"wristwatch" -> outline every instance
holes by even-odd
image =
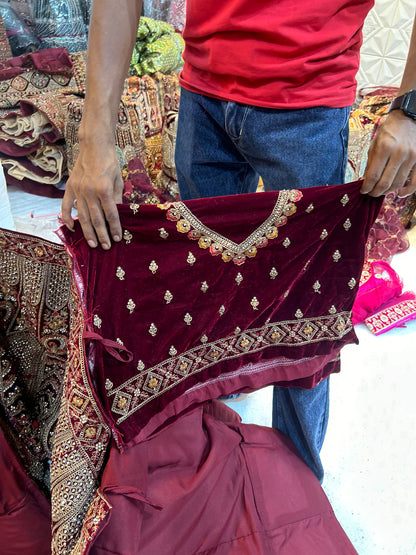
[[[415,89],[400,96],[394,99],[390,105],[389,112],[396,109],[401,109],[405,115],[415,120],[416,120],[416,89]]]

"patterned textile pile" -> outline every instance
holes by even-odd
[[[178,69],[183,65],[182,56],[184,48],[184,41],[181,35],[175,32],[174,28],[168,23],[151,19],[146,17],[142,17],[138,28],[136,41],[130,65],[130,74],[135,75],[153,74],[157,71],[164,73]]]
[[[86,63],[86,51],[69,55],[65,48],[56,48],[23,55],[0,63],[0,158],[5,171],[7,183],[17,186],[30,193],[53,197],[62,197],[66,179],[75,162],[79,150],[78,135],[85,95]],[[115,142],[124,179],[135,185],[128,192],[132,200],[149,203],[157,203],[178,197],[173,157],[176,132],[176,121],[179,104],[179,86],[177,72],[165,74],[158,72],[152,76],[146,75],[142,77],[133,76],[127,79],[120,107]],[[142,186],[138,187],[138,181],[130,178],[129,163],[134,171],[141,163],[149,178],[140,182]]]
[[[186,4],[185,0],[143,0],[143,12],[146,17],[168,22],[173,26],[176,31],[182,31],[185,24],[186,8]]]
[[[146,75],[142,77],[132,76],[126,80],[118,117],[115,141],[120,165],[124,180],[131,182],[131,172],[137,170],[138,166],[144,166],[148,179],[141,180],[142,187],[137,188],[138,180],[132,180],[136,185],[132,190],[130,184],[127,193],[131,201],[156,204],[178,196],[176,173],[174,166],[174,152],[176,132],[176,122],[180,97],[178,74],[174,72],[167,74],[157,72],[152,76]],[[78,134],[84,102],[84,98],[79,98],[69,104],[65,132],[65,138],[69,170],[72,169],[79,151]]]
[[[350,136],[348,148],[348,163],[346,175],[346,181],[353,181],[362,178],[366,167],[370,143],[378,128],[383,122],[387,114],[391,102],[397,94],[397,88],[391,87],[380,88],[367,90],[362,90],[363,97],[358,107],[352,111],[349,122],[350,126]],[[404,227],[409,225],[414,213],[416,209],[416,193],[407,198],[401,200],[394,194],[389,195],[386,199],[395,209]]]
[[[394,255],[405,251],[410,247],[405,228],[410,224],[416,208],[416,193],[405,199],[399,199],[396,194],[388,194],[380,214],[370,232],[366,247],[367,253],[367,260],[361,277],[359,290],[354,308],[354,324],[365,323],[374,334],[379,335],[416,317],[416,294],[411,291],[403,291],[403,285],[400,278],[389,264]],[[363,91],[363,98],[358,107],[351,112],[350,123],[349,157],[347,172],[347,180],[353,180],[362,177],[365,171],[370,143],[379,126],[383,123],[391,102],[397,93],[397,88],[379,88],[371,90]]]
[[[85,69],[85,55],[81,53],[70,56],[64,48],[40,51],[7,60],[0,64],[0,156],[5,172],[7,183],[17,186],[31,193],[60,198],[67,173],[64,132],[68,104],[83,93]]]

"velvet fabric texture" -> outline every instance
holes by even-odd
[[[94,386],[104,412],[120,443],[142,440],[170,418],[203,401],[237,392],[254,390],[269,384],[292,385],[309,388],[338,368],[337,358],[342,345],[356,341],[350,317],[362,267],[367,235],[383,200],[359,194],[360,182],[346,185],[195,200],[164,206],[119,206],[124,239],[109,251],[88,248],[78,224],[73,234],[63,228],[61,233],[74,260],[74,275],[84,294],[85,324],[83,354],[91,368]]]

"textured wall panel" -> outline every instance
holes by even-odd
[[[405,64],[416,7],[416,0],[376,0],[375,6],[369,14],[364,26],[364,40],[361,52],[361,65],[357,76],[358,88],[378,85],[399,86]]]

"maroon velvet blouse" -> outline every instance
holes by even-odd
[[[360,182],[345,185],[200,199],[160,206],[148,205],[120,205],[119,210],[124,233],[122,241],[107,251],[88,248],[77,222],[75,233],[62,229],[61,233],[74,262],[73,272],[83,295],[86,319],[81,354],[90,367],[92,384],[102,408],[121,443],[141,440],[169,419],[200,402],[238,391],[249,391],[271,384],[312,387],[339,367],[339,351],[343,345],[357,341],[351,321],[351,313],[363,263],[366,238],[383,200],[359,194]]]

